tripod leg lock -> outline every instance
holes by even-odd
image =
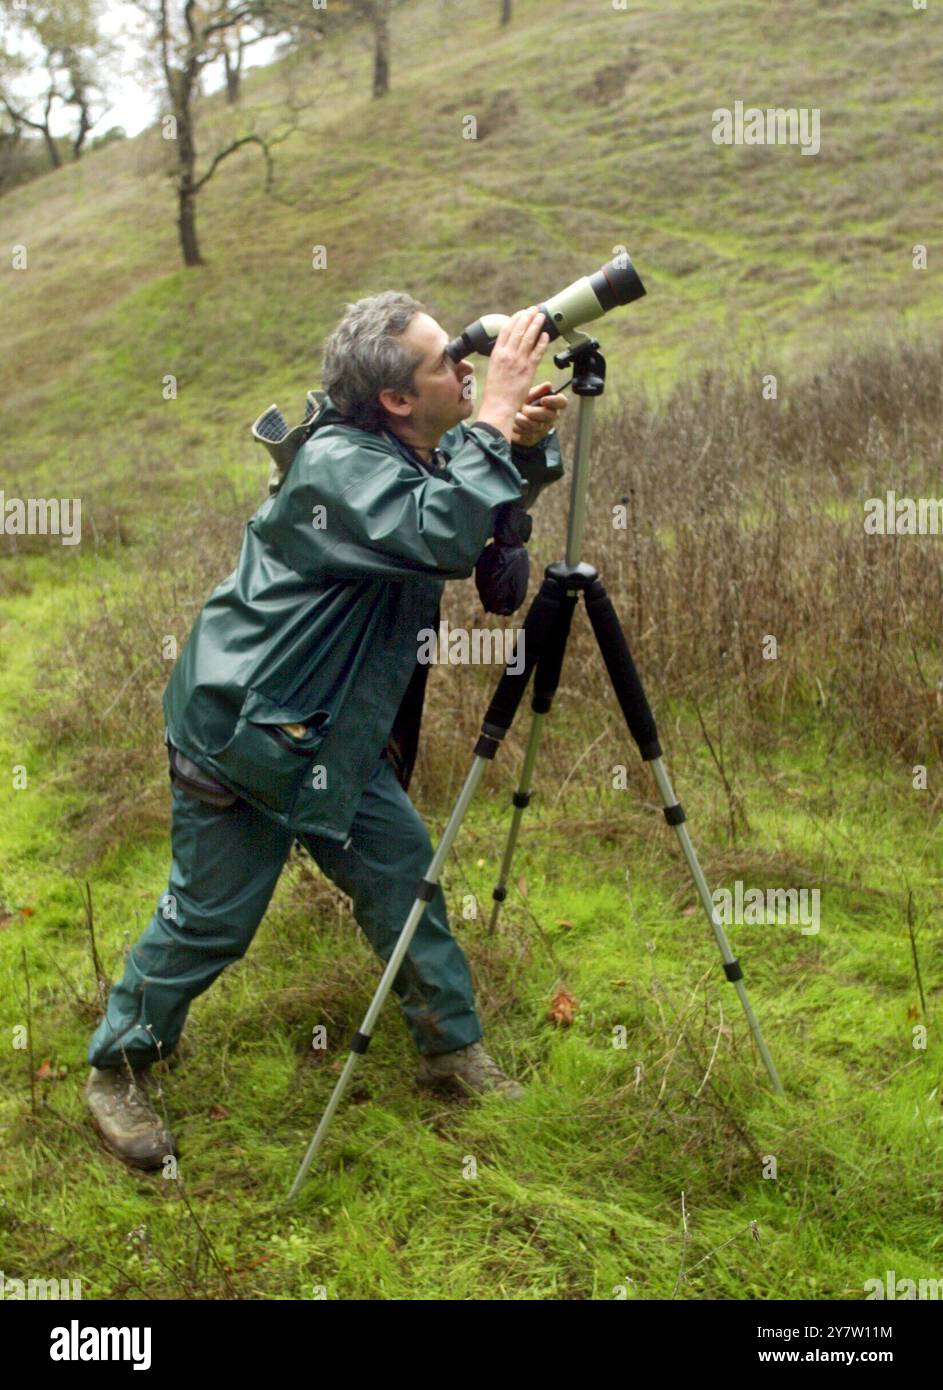
[[[512,798],[512,803],[515,808],[524,809],[528,806],[532,796],[533,792],[528,792],[514,791]]]
[[[663,808],[666,823],[670,826],[676,826],[686,821],[686,815],[680,803],[676,803],[675,805]]]
[[[431,901],[435,894],[437,884],[431,882],[423,878],[420,880],[416,890],[416,899],[426,902]]]
[[[474,756],[490,759],[494,758],[500,745],[498,739],[484,732],[479,737],[474,749]]]
[[[496,903],[501,903],[506,900],[507,892],[506,887],[498,886],[493,889],[492,895],[493,899]]]
[[[733,982],[740,981],[743,977],[743,972],[738,959],[728,962],[724,961],[724,972],[728,981]]]
[[[358,1030],[354,1035],[350,1045],[350,1051],[353,1053],[362,1054],[366,1053],[371,1039],[370,1035],[364,1033]]]

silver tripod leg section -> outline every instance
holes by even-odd
[[[417,897],[398,938],[357,1036],[363,1045],[358,1049],[352,1048],[323,1115],[293,1182],[288,1195],[290,1200],[297,1194],[324,1139],[332,1118],[347,1087],[359,1057],[365,1049],[383,1005],[408,951],[413,936],[427,905],[427,899]],[[460,827],[488,759],[476,756],[424,878],[427,884],[436,884],[447,856]]]
[[[698,860],[685,823],[673,825],[691,872],[699,896],[713,931],[725,965],[735,965],[736,959],[730,947],[724,928],[717,915],[709,889]],[[731,981],[736,989],[751,1031],[775,1091],[782,1094],[784,1090],[749,1000],[742,978],[736,978]],[[677,801],[669,777],[660,757],[650,763],[665,808],[676,807]]]
[[[539,745],[543,720],[546,715],[534,714],[518,786],[510,828],[500,868],[498,882],[493,892],[493,904],[489,927],[489,932],[494,930],[500,907],[506,897],[507,883],[525,805],[518,804],[517,797],[530,797],[532,777]]]
[[[595,397],[580,395],[573,472],[572,476],[565,559],[568,565],[577,565],[581,562],[586,513],[586,499],[589,476],[589,464]]]

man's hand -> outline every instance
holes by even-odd
[[[551,383],[545,382],[531,386],[526,401],[516,415],[511,440],[511,444],[529,447],[539,444],[556,425],[567,404],[567,398],[561,394],[553,395]]]
[[[478,417],[480,421],[492,424],[510,440],[518,412],[527,401],[535,372],[549,342],[549,334],[542,330],[545,314],[535,306],[514,314],[502,328],[492,350]]]

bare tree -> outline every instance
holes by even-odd
[[[246,46],[238,30],[232,41],[224,40],[223,47],[223,58],[225,71],[227,100],[230,105],[236,104],[240,98],[241,90],[241,79],[243,60]]]
[[[112,54],[113,45],[100,33],[101,6],[99,0],[47,0],[24,6],[13,0],[0,0],[0,11],[16,47],[6,43],[0,53],[0,103],[17,129],[36,130],[42,135],[52,169],[62,165],[61,151],[51,128],[53,113],[57,106],[76,107],[78,112],[71,138],[72,158],[79,159],[89,131],[107,110],[102,97],[100,67]],[[36,77],[42,76],[37,89]]]
[[[512,0],[502,0],[500,22],[501,26],[507,25],[510,21],[512,17]]]
[[[237,24],[231,33],[223,33],[220,43],[225,74],[227,102],[231,105],[237,104],[241,96],[241,82],[245,52],[255,44],[282,32],[276,6],[272,4],[266,7],[267,13],[260,16],[258,23],[260,27],[251,30]]]
[[[364,20],[372,27],[374,40],[374,53],[372,94],[375,99],[388,94],[390,83],[389,23],[390,0],[350,0],[351,8],[358,17]]]
[[[348,32],[352,22],[363,22],[373,31],[373,57],[372,94],[376,98],[386,95],[390,86],[390,58],[389,19],[391,0],[330,0],[323,11],[318,12],[322,32]],[[281,0],[280,9],[295,14],[304,7],[304,0],[300,4],[287,0]]]
[[[93,114],[93,105],[95,98],[94,80],[90,71],[87,58],[77,49],[68,46],[63,53],[63,63],[69,78],[69,89],[63,98],[66,104],[77,108],[78,114],[72,142],[72,153],[75,160],[79,159],[88,133],[103,113]]]
[[[200,80],[206,67],[219,61],[244,29],[243,43],[277,35],[279,20],[274,6],[262,0],[208,0],[204,8],[194,0],[138,0],[139,6],[152,22],[152,41],[157,52],[171,111],[170,120],[163,119],[164,134],[174,145],[172,177],[176,188],[178,233],[184,264],[191,267],[204,264],[196,229],[197,197],[224,160],[251,143],[260,148],[266,165],[266,188],[270,187],[273,171],[271,148],[286,138],[297,125],[297,105],[288,102],[289,119],[278,134],[265,134],[253,128],[229,140],[211,156],[205,170],[198,174],[197,113]]]
[[[323,9],[312,11],[311,0],[268,0],[265,9],[280,16],[295,48],[304,47],[312,38],[318,40],[329,34],[347,34],[355,24],[365,24],[372,33],[373,49],[372,94],[375,99],[386,95],[390,89],[390,14],[394,0],[328,0]]]
[[[13,181],[19,152],[22,130],[21,126],[10,117],[5,110],[0,115],[0,192]]]

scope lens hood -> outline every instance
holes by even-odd
[[[646,294],[645,289],[627,254],[623,255],[604,265],[600,270],[588,277],[591,287],[604,311],[633,302]]]

